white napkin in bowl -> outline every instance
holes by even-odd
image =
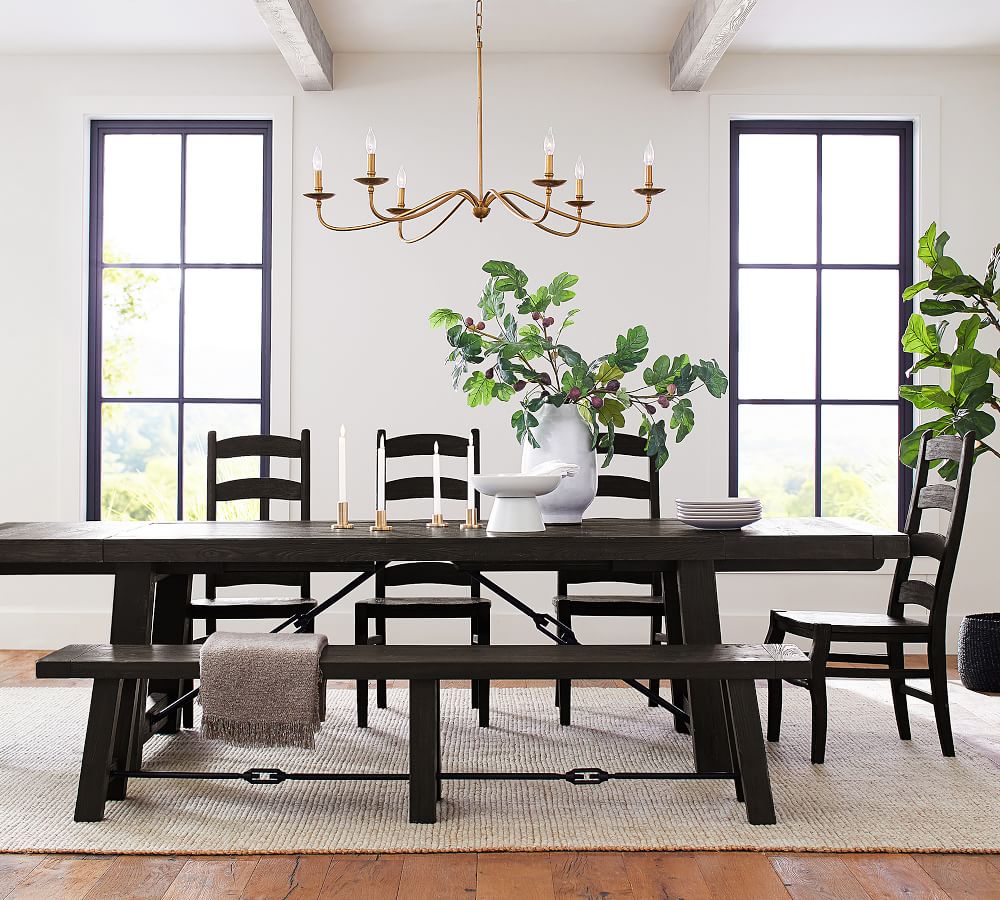
[[[579,465],[556,460],[552,460],[537,465],[524,474],[537,475],[559,475],[562,477],[574,477],[579,470]]]

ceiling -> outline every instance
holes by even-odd
[[[6,4],[0,36],[0,53],[246,53],[277,52],[251,0],[35,0]],[[995,0],[759,0],[730,52],[757,53],[876,52],[899,53],[963,52],[1000,53],[1000,2]],[[485,0],[484,41],[489,52],[668,52],[692,2],[688,0]],[[474,37],[473,0],[311,0],[335,52],[463,52],[472,50]]]

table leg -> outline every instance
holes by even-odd
[[[410,680],[409,687],[410,706],[409,715],[410,736],[409,741],[410,768],[409,787],[409,822],[414,823],[436,823],[436,804],[438,795],[440,715],[439,708],[439,682],[431,679]]]
[[[154,577],[150,564],[121,564],[116,570],[111,630],[111,644],[150,644],[151,640],[154,593]],[[112,769],[129,769],[136,765],[141,766],[141,738],[140,727],[145,710],[145,683],[127,679],[122,684],[115,725],[115,736],[112,751]],[[127,778],[119,777],[110,778],[108,789],[108,799],[117,800],[126,798]]]
[[[732,771],[732,765],[721,683],[717,681],[693,680],[688,683],[688,690],[696,770],[701,773],[710,772]],[[721,643],[721,628],[714,565],[711,560],[683,560],[678,562],[678,581],[682,630],[684,643],[692,645]]]
[[[192,588],[192,575],[172,575],[160,579],[156,584],[154,611],[152,627],[152,644],[181,644],[185,642],[185,621],[186,609],[191,600]],[[170,681],[158,679],[149,681],[149,693],[162,695],[165,702],[173,702],[181,695],[183,682],[178,680]],[[182,711],[178,709],[167,717],[161,729],[162,733],[176,733],[180,727]]]

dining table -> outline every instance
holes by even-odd
[[[518,598],[495,581],[510,571],[555,571],[569,564],[613,572],[662,572],[677,581],[683,644],[720,644],[722,640],[716,574],[731,571],[873,571],[886,561],[910,556],[908,535],[844,517],[767,518],[734,531],[696,529],[673,519],[585,519],[582,524],[552,526],[535,533],[491,534],[484,529],[427,528],[423,521],[394,522],[392,531],[372,531],[362,522],[352,529],[336,529],[331,521],[93,522],[0,522],[0,574],[113,574],[114,588],[109,640],[113,644],[183,643],[183,610],[191,596],[193,575],[213,573],[306,571],[354,573],[355,577],[321,605],[325,609],[347,596],[383,565],[400,562],[440,561],[453,563],[534,619],[536,627],[555,640],[561,632],[555,619],[537,606],[550,606],[549,596]],[[689,684],[685,711],[690,719],[695,767],[698,772],[725,771],[731,764],[723,696],[719,683],[694,681]],[[171,721],[156,709],[177,700],[176,685],[133,683],[124,688],[115,732],[137,745],[140,759],[142,741]]]

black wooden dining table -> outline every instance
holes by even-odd
[[[569,563],[613,570],[661,571],[677,577],[684,644],[719,644],[722,638],[715,573],[729,571],[875,570],[885,561],[910,555],[908,536],[852,519],[818,518],[766,519],[739,531],[698,530],[671,519],[591,519],[578,526],[552,526],[542,533],[491,535],[484,530],[462,530],[457,527],[428,529],[423,522],[396,522],[391,532],[374,533],[360,523],[352,530],[334,530],[328,521],[303,522],[49,523],[0,523],[0,574],[113,574],[115,579],[110,635],[112,644],[182,643],[182,616],[194,574],[246,571],[361,572],[352,584],[358,584],[379,565],[395,562],[446,561],[469,571],[501,578],[504,571],[552,571]],[[722,771],[731,765],[722,694],[718,683],[694,681],[689,686],[688,704],[697,772]],[[147,702],[145,685],[134,683],[123,693],[116,732],[133,745],[118,749],[132,759],[151,730],[138,727],[142,721],[165,722]],[[520,608],[549,604],[549,596],[520,600],[489,581]],[[171,700],[167,686],[153,684],[148,689],[154,696],[162,688],[164,702]],[[769,608],[768,598],[760,597],[761,612]]]

